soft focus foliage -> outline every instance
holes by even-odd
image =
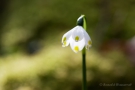
[[[60,46],[53,44],[58,47],[56,48],[53,46],[50,47],[52,50],[46,48],[37,54],[33,56],[22,55],[21,53],[16,54],[0,59],[4,59],[1,61],[0,70],[1,74],[0,79],[0,86],[2,90],[59,90],[63,89],[68,90],[81,90],[81,80],[82,82],[81,73],[81,53],[74,55],[74,51],[73,53],[69,48],[64,48],[65,50]],[[106,58],[102,57],[104,56],[99,55],[99,53],[91,49],[91,52],[87,52],[87,77],[89,89],[96,90],[99,88],[108,88],[106,87],[100,87],[99,84],[102,83],[130,83],[134,84],[134,75],[135,75],[133,67],[129,65],[131,64],[124,58],[125,57],[119,53],[121,52],[113,51],[113,52],[109,54],[108,53]],[[120,88],[126,88],[123,90],[127,89],[132,90],[132,87],[118,87]],[[112,90],[116,89],[117,87],[112,87]]]
[[[87,19],[87,31],[91,37],[93,43],[92,47],[88,53],[87,51],[87,72],[88,90],[109,90],[134,90],[135,80],[134,82],[135,70],[135,37],[134,39],[135,33],[135,0],[77,0],[67,0],[69,1],[61,0],[0,0],[0,64],[0,90],[81,90],[82,80],[81,58],[81,53],[76,54],[69,48],[61,48],[61,39],[63,34],[76,25],[76,20],[81,14],[85,14]],[[109,84],[113,83],[130,84],[132,86],[100,86],[99,83],[105,83]]]

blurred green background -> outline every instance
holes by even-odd
[[[76,26],[76,20],[81,14],[85,14],[87,19],[87,31],[91,37],[93,44],[91,49],[87,53],[87,76],[88,90],[135,90],[135,0],[66,0],[4,0],[0,0],[0,90],[81,90],[82,85],[81,52],[76,54],[72,51],[70,47],[62,48],[61,43],[61,39],[64,33]],[[106,86],[106,84],[127,84],[124,86]]]

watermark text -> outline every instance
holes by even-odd
[[[109,86],[107,87],[116,86],[122,87],[125,86],[132,86],[132,83],[99,83],[99,86]]]

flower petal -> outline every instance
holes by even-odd
[[[77,42],[71,38],[70,41],[71,39],[70,44],[71,48],[76,54],[79,50],[80,51],[84,48],[85,44],[85,42],[84,38],[81,40]]]
[[[77,26],[73,28],[72,37],[76,42],[77,42],[83,39],[84,35],[83,34],[83,30],[84,30],[81,26]]]
[[[86,31],[84,29],[84,33],[85,43],[86,49],[88,49],[92,46],[92,42],[90,37]]]
[[[62,39],[61,43],[62,41],[62,47],[65,47],[69,45],[70,38],[73,30],[71,30],[69,31],[63,35]]]
[[[62,47],[65,47],[69,45],[71,38],[70,36],[69,39],[68,39],[62,43]]]

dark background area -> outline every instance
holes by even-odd
[[[92,40],[93,44],[91,49],[87,53],[87,76],[88,90],[134,90],[135,88],[135,28],[135,0],[70,0],[66,1],[62,0],[0,0],[0,90],[81,90],[82,85],[81,52],[76,54],[72,51],[70,47],[62,48],[61,41],[63,35],[69,30],[76,26],[76,21],[78,17],[82,14],[86,15],[87,21],[87,30]],[[120,84],[124,85],[126,86],[120,86]],[[110,86],[113,84],[115,86]]]

